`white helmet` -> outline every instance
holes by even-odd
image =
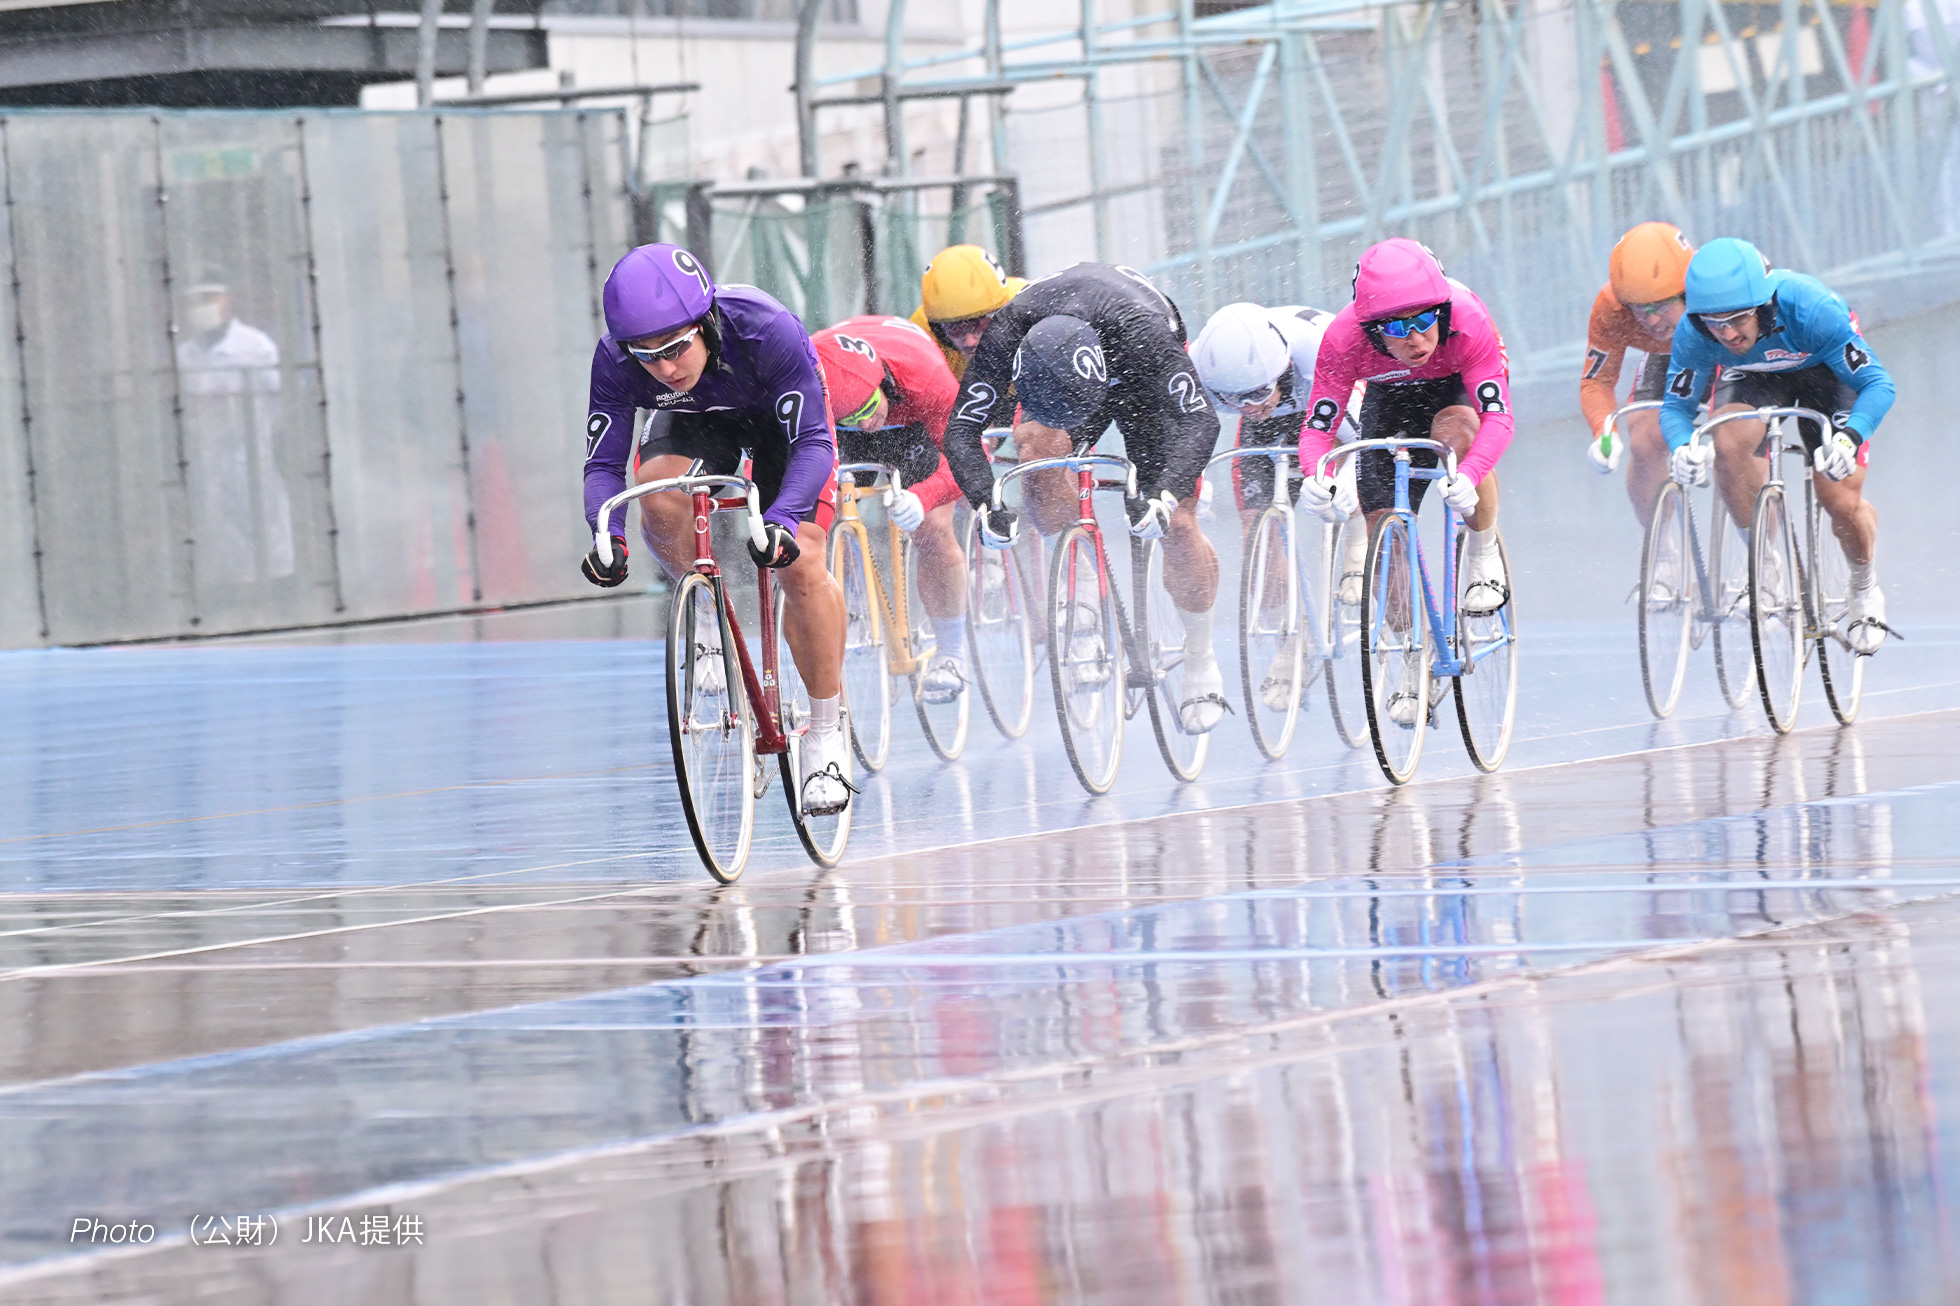
[[[1265,307],[1242,301],[1224,306],[1209,319],[1190,349],[1200,380],[1206,388],[1232,408],[1243,398],[1256,399],[1271,388],[1292,363],[1288,341],[1272,323]]]

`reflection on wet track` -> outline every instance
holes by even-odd
[[[1574,625],[1542,640],[1521,769],[1384,790],[1356,757],[1322,743],[1264,771],[1222,749],[1217,775],[1178,791],[1134,765],[1109,803],[1082,804],[1054,750],[1032,741],[873,783],[861,855],[829,874],[780,858],[729,889],[712,888],[675,843],[642,644],[424,644],[53,653],[0,659],[0,682],[21,726],[0,767],[13,798],[0,867],[0,1299],[281,1301],[346,1287],[386,1302],[1281,1301],[1526,1303],[1949,1302],[1960,1298],[1951,1209],[1960,1079],[1959,699],[1928,636],[1858,727],[1768,738],[1712,708],[1656,728],[1630,709],[1576,704],[1580,668],[1612,667],[1611,635]],[[417,1219],[423,1243],[383,1248],[302,1242],[311,1215]],[[191,1246],[194,1215],[271,1213],[286,1232],[272,1249]],[[134,1249],[71,1244],[75,1218],[151,1222],[155,1239]],[[594,699],[612,700],[632,728],[592,734]]]

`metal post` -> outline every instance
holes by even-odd
[[[997,175],[1011,172],[1003,97],[990,94],[987,98],[990,136],[991,171]],[[985,0],[983,23],[983,53],[989,78],[998,81],[1003,71],[1003,52],[999,12],[1000,0]]]
[[[0,178],[4,178],[4,198],[7,220],[7,261],[12,300],[14,340],[14,361],[20,377],[21,434],[31,531],[39,637],[49,639],[43,538],[44,532],[34,451],[33,408],[26,355],[25,313],[19,271],[16,205],[12,183],[10,123],[0,118]]]
[[[472,95],[482,93],[487,72],[487,50],[491,16],[494,8],[495,0],[473,0],[468,49],[467,78],[467,92]]]
[[[346,608],[342,563],[338,538],[337,509],[334,500],[332,470],[333,429],[330,422],[318,287],[319,283],[309,165],[306,146],[305,117],[295,119],[295,135],[305,251],[308,316],[312,342],[321,429],[320,471],[335,614],[345,613]]]
[[[822,5],[828,0],[799,0],[795,48],[795,82],[793,87],[798,131],[801,175],[813,179],[820,176],[820,146],[813,103],[815,97],[814,50]]]
[[[684,203],[685,245],[710,274],[714,274],[713,213],[710,196],[713,186],[713,182],[696,182],[688,186]]]
[[[1301,46],[1313,39],[1310,34],[1288,33],[1280,41],[1283,123],[1286,170],[1297,236],[1294,266],[1294,301],[1305,304],[1318,303],[1322,293],[1322,278],[1316,155],[1308,93],[1306,63]]]
[[[904,72],[903,51],[903,31],[905,0],[889,0],[885,39],[885,63],[882,85],[887,152],[885,175],[898,178],[907,174],[909,162],[904,129],[902,103],[898,95]]]
[[[948,245],[964,243],[967,211],[970,196],[968,187],[961,181],[953,186],[950,190],[947,241]],[[967,170],[967,146],[970,123],[970,96],[962,95],[959,99],[953,166],[955,178],[964,178]]]
[[[1183,57],[1183,76],[1187,179],[1186,186],[1194,247],[1200,271],[1204,313],[1208,315],[1215,306],[1215,272],[1208,234],[1204,230],[1205,214],[1203,172],[1205,154],[1202,117],[1200,50],[1192,44]],[[1178,23],[1180,38],[1189,44],[1195,17],[1193,0],[1179,0]]]
[[[1089,179],[1092,202],[1094,248],[1096,262],[1107,262],[1109,258],[1108,206],[1103,143],[1103,117],[1099,94],[1099,75],[1093,62],[1098,52],[1095,10],[1095,0],[1080,0],[1080,38],[1083,57],[1090,67],[1083,81],[1083,95],[1086,117]]]
[[[464,375],[464,357],[456,281],[456,265],[446,162],[445,119],[438,114],[433,121],[436,166],[449,325],[454,361],[454,395],[470,574],[471,602],[480,603],[483,598],[481,553],[475,502],[476,497]]]
[[[437,43],[443,0],[422,0],[418,32],[416,78],[418,104],[425,107],[431,104],[434,98],[434,81],[437,63]]]
[[[191,478],[183,400],[184,394],[182,370],[176,346],[180,335],[177,319],[176,289],[172,274],[169,245],[169,194],[165,171],[160,118],[153,117],[153,166],[155,170],[159,266],[172,385],[171,397],[177,479],[170,489],[180,496],[183,529],[183,570],[188,625],[194,628],[200,625],[196,571],[197,556],[190,482]]]

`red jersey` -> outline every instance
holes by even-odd
[[[845,320],[816,333],[817,340],[832,336],[841,347],[881,363],[890,374],[893,392],[886,419],[887,427],[922,426],[936,445],[943,448],[945,430],[957,399],[959,384],[948,367],[939,345],[927,332],[903,317],[866,315]],[[962,496],[942,455],[936,470],[925,481],[905,487],[918,494],[927,512]]]

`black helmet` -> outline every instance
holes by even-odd
[[[1090,418],[1101,406],[1108,391],[1108,371],[1099,339],[1087,322],[1071,316],[1059,315],[1044,318],[1027,332],[1016,354],[1014,368],[1016,397],[1027,417],[1044,425],[1066,429],[1076,427]]]

